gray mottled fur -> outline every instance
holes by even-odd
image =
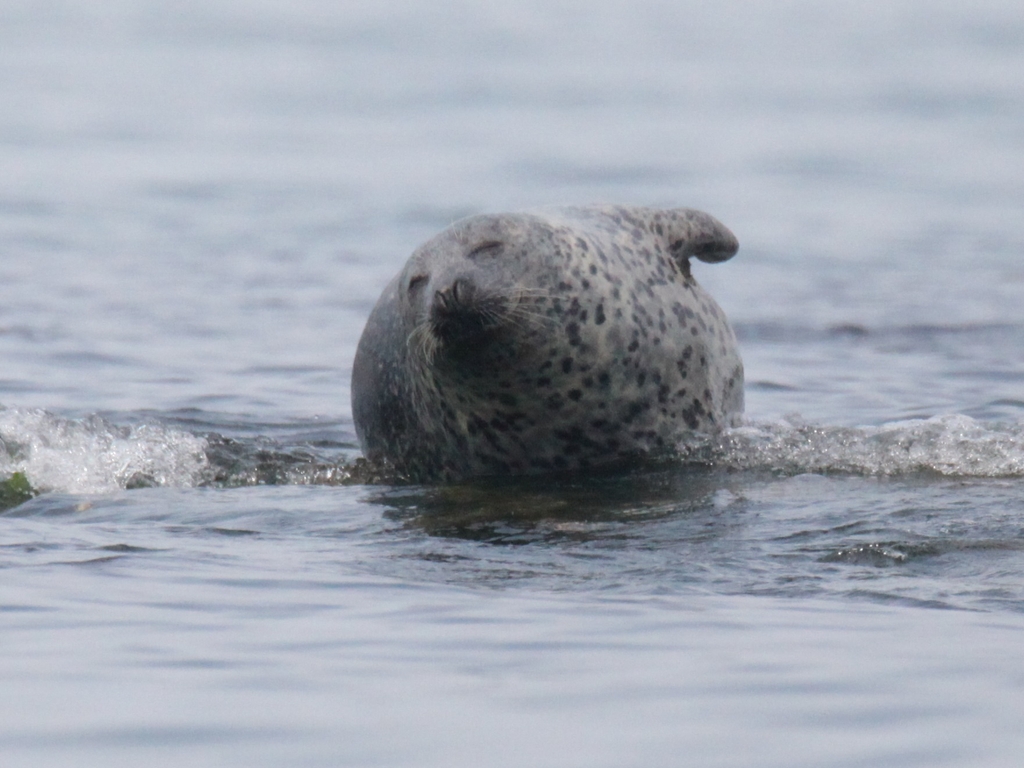
[[[721,309],[690,275],[689,256],[713,263],[731,258],[739,246],[733,234],[710,215],[687,209],[660,210],[636,207],[596,206],[511,214],[475,216],[459,221],[414,251],[403,271],[388,285],[371,314],[357,348],[352,381],[353,417],[365,456],[414,481],[458,480],[470,477],[584,469],[672,451],[694,433],[711,433],[738,420],[743,408],[743,370],[733,333]]]

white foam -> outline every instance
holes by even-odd
[[[1024,425],[979,422],[967,416],[955,414],[920,420],[898,421],[875,427],[836,427],[809,425],[793,420],[765,424],[753,422],[724,434],[720,444],[724,465],[738,469],[762,469],[796,473],[823,473],[830,472],[875,475],[896,475],[927,472],[954,477],[1024,477]]]
[[[35,490],[71,493],[102,493],[137,485],[192,487],[207,479],[210,470],[205,451],[207,441],[194,435],[157,425],[147,424],[129,427],[116,426],[97,416],[80,419],[61,418],[43,410],[0,407],[0,478],[22,471]]]
[[[1024,424],[998,424],[978,421],[963,415],[948,415],[927,419],[894,422],[875,427],[846,427],[809,425],[795,417],[772,423],[749,421],[745,426],[725,432],[710,448],[713,464],[739,470],[766,470],[789,474],[828,473],[893,476],[926,472],[952,477],[1024,477]],[[207,456],[207,441],[195,435],[155,424],[119,427],[97,416],[69,420],[39,409],[0,408],[0,479],[22,471],[36,492],[102,493],[139,485],[193,487],[213,479],[214,471]]]

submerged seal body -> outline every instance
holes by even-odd
[[[365,456],[419,482],[590,468],[670,452],[695,432],[712,433],[735,422],[743,411],[743,370],[733,333],[722,311],[691,275],[689,256],[713,263],[729,259],[739,248],[735,236],[713,217],[695,210],[596,206],[472,217],[459,221],[417,249],[376,303],[359,342],[353,368],[352,402],[355,427]]]

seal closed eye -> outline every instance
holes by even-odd
[[[486,241],[476,246],[467,254],[467,258],[474,259],[478,257],[495,255],[503,247],[503,243],[499,241]]]
[[[689,257],[716,263],[730,258],[739,247],[733,234],[713,217],[690,209],[663,210],[620,206],[595,206],[473,217],[457,222],[414,251],[405,269],[385,290],[371,314],[358,345],[352,379],[353,417],[361,446],[369,461],[385,464],[411,480],[426,482],[485,476],[580,470],[671,452],[695,432],[710,433],[736,422],[743,410],[743,370],[733,333],[721,309],[690,275]]]

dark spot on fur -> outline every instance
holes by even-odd
[[[638,417],[648,406],[644,401],[634,401],[628,406],[624,415],[623,420],[625,423],[629,423]]]
[[[581,343],[579,323],[573,322],[566,325],[566,330],[569,340],[570,346],[579,346]]]

